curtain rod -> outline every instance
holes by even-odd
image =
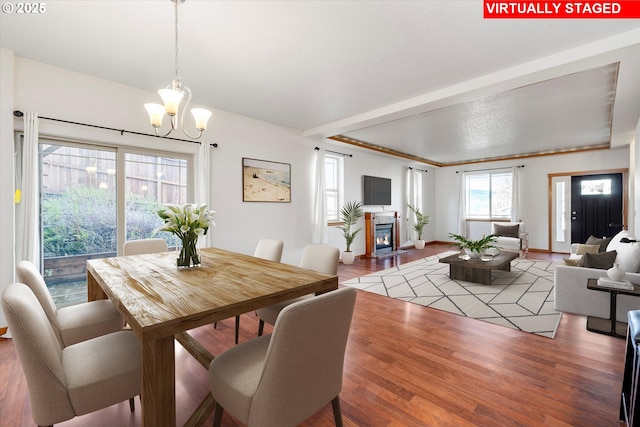
[[[415,170],[427,173],[430,171],[427,170],[419,169],[411,167],[409,167],[407,168],[411,170],[415,169]]]
[[[464,173],[469,172],[488,171],[494,170],[498,170],[509,169],[510,167],[508,165],[507,167],[495,168],[480,169],[472,170],[463,170]],[[519,168],[523,168],[526,166],[524,165],[517,165],[514,167]],[[458,173],[462,171],[456,171],[456,173]]]
[[[84,126],[119,132],[122,136],[125,133],[143,136],[146,136],[171,140],[186,142],[201,144],[201,142],[170,137],[144,133],[140,132],[124,130],[125,129],[117,129],[103,126],[70,121],[59,119],[41,116],[37,117],[41,119],[54,121],[71,124]],[[13,115],[18,118],[23,117],[23,112],[18,110],[14,110]],[[209,146],[218,148],[218,143],[210,143]]]
[[[353,155],[351,154],[347,154],[334,151],[329,150],[325,150],[326,152],[331,153],[348,157],[353,157]],[[315,147],[314,150],[318,151],[320,149],[319,147]]]

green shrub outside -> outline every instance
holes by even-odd
[[[45,258],[96,253],[115,253],[117,248],[116,235],[116,199],[114,193],[99,188],[83,186],[70,186],[61,194],[43,194],[42,199],[43,249]],[[157,237],[166,239],[170,246],[175,246],[173,234],[156,232],[163,222],[156,213],[162,204],[152,198],[131,193],[126,202],[127,240]]]

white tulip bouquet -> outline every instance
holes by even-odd
[[[198,238],[205,235],[210,227],[216,226],[212,219],[215,211],[207,209],[207,205],[183,204],[185,205],[167,204],[157,212],[161,219],[163,219],[164,225],[157,231],[164,231],[172,233],[178,237],[182,243],[182,247],[176,263],[178,267],[187,267],[200,265],[200,258],[196,247]]]

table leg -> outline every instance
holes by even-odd
[[[474,268],[461,265],[450,264],[450,278],[455,280],[459,280],[466,281],[488,285],[492,284],[491,283],[491,270],[487,269]]]
[[[507,262],[509,263],[505,263],[505,265],[500,268],[500,270],[510,272],[511,270],[511,262]]]
[[[617,292],[613,291],[610,291],[610,310],[611,328],[611,332],[612,336],[617,334],[616,327],[617,299]]]
[[[107,295],[104,292],[91,273],[87,271],[87,289],[88,301],[92,301],[104,299],[107,299]]]
[[[143,340],[142,347],[142,389],[141,393],[142,411],[142,425],[157,427],[175,427],[176,423],[175,390],[175,363],[174,342],[173,335],[156,340]]]

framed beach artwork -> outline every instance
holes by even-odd
[[[291,164],[247,158],[242,158],[243,180],[243,201],[248,202],[291,202]]]

